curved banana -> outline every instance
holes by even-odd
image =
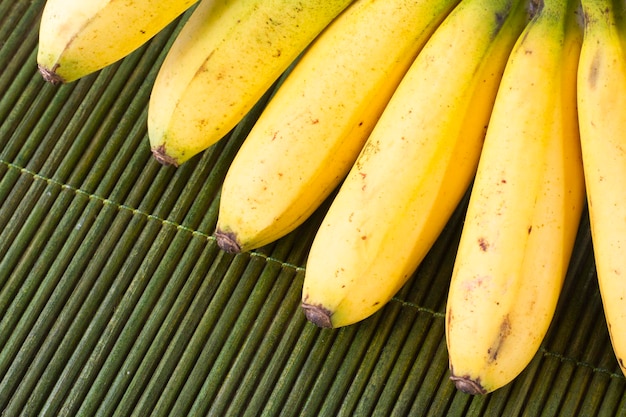
[[[37,59],[39,70],[46,81],[54,84],[69,83],[103,68],[123,58],[141,46],[184,12],[195,4],[198,0],[173,0],[169,1],[143,0],[116,1],[110,0],[47,0],[43,10],[39,31],[39,43]]]
[[[311,215],[345,177],[393,92],[420,49],[458,0],[358,0],[333,22],[307,50],[280,87],[252,129],[228,170],[222,189],[216,235],[219,246],[230,252],[246,251],[272,242],[292,231]]]
[[[227,134],[245,115],[278,78],[319,33],[353,0],[303,0],[296,2],[289,0],[201,0],[170,49],[155,80],[148,108],[148,134],[154,156],[160,163],[178,165],[210,146]]]
[[[622,371],[626,374],[626,282],[623,276],[626,272],[625,252],[626,246],[626,159],[624,135],[626,128],[626,54],[624,48],[626,37],[623,27],[617,26],[614,4],[609,0],[582,0],[585,19],[585,27],[578,74],[578,98],[579,124],[590,221],[598,281],[613,348]]]
[[[321,327],[340,327],[360,321],[382,308],[410,277],[441,232],[471,182],[478,160],[486,125],[502,70],[509,52],[527,20],[525,2],[509,0],[462,0],[435,31],[421,51],[394,93],[335,198],[314,239],[306,266],[302,298],[302,307],[308,320]]]
[[[515,47],[506,66],[494,105],[469,202],[450,285],[446,311],[446,332],[451,378],[459,390],[472,394],[483,394],[501,387],[514,379],[534,357],[553,317],[577,232],[585,197],[576,110],[576,73],[582,35],[576,0],[544,0]]]

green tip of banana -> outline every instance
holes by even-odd
[[[226,232],[219,229],[214,233],[218,247],[228,253],[236,254],[241,252],[241,247],[237,241],[235,234],[231,232]]]
[[[462,392],[472,395],[483,395],[487,393],[487,390],[476,380],[471,379],[469,376],[460,376],[451,375],[450,378],[454,383],[457,389]]]
[[[64,84],[65,80],[61,76],[56,73],[58,66],[54,66],[51,70],[41,65],[38,65],[38,69],[45,81],[51,84],[55,85]]]
[[[302,302],[301,306],[308,321],[309,321],[319,327],[324,328],[332,328],[333,326],[331,320],[331,311],[327,309],[320,305],[313,305]]]
[[[167,166],[171,166],[178,167],[179,165],[176,159],[171,156],[167,154],[164,143],[162,145],[152,148],[152,154],[156,161],[163,165]]]

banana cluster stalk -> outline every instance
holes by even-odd
[[[584,36],[578,74],[578,96],[579,124],[590,221],[598,281],[613,348],[622,371],[626,374],[626,266],[625,260],[626,236],[626,143],[623,136],[626,129],[626,34],[620,14],[624,12],[609,0],[582,0],[585,22]]]
[[[332,203],[314,239],[306,266],[301,306],[308,320],[321,327],[340,327],[360,321],[382,308],[409,278],[433,244],[466,191],[474,175],[498,84],[510,51],[528,19],[525,2],[512,0],[462,0],[433,33],[398,86]]]
[[[576,108],[576,73],[582,38],[577,0],[545,0],[519,39],[506,66],[493,109],[471,195],[451,280],[446,312],[446,331],[451,377],[459,390],[472,394],[485,394],[503,386],[515,378],[534,357],[553,317],[577,232],[585,197]]]
[[[54,84],[69,83],[103,68],[123,58],[141,46],[197,2],[197,0],[133,0],[125,1],[103,0],[48,0],[44,6],[39,31],[39,46],[37,58],[39,70],[46,81]]]
[[[312,214],[345,177],[396,87],[424,44],[458,0],[358,0],[332,22],[305,52],[266,107],[230,166],[222,188],[216,236],[219,247],[230,252],[247,251],[272,242],[292,231]]]
[[[304,0],[296,2],[289,0],[201,0],[169,50],[155,81],[150,99],[148,113],[148,134],[154,156],[161,163],[176,166],[209,147],[228,133],[245,115],[286,69],[335,17],[354,0]]]

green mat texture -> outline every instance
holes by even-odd
[[[299,306],[306,257],[313,236],[327,206],[320,208],[304,225],[276,243],[248,253],[233,256],[219,250],[213,237],[221,184],[229,164],[266,101],[266,96],[225,139],[178,168],[160,166],[151,156],[146,129],[147,102],[159,66],[188,12],[139,50],[118,63],[78,82],[56,87],[45,83],[36,69],[38,26],[44,0],[16,1],[0,0],[0,319],[0,413],[3,417],[34,416],[592,416],[626,415],[626,383],[611,349],[597,286],[588,222],[585,214],[557,313],[548,335],[530,366],[511,384],[482,398],[457,392],[449,379],[444,330],[445,299],[467,199],[463,202],[417,272],[387,306],[364,322],[337,330],[320,329],[307,322]]]

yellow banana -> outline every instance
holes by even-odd
[[[39,45],[37,59],[39,69],[45,80],[54,84],[69,83],[103,68],[123,58],[141,46],[185,11],[195,4],[198,0],[173,0],[169,1],[143,0],[116,1],[110,0],[48,0],[44,6],[39,31]]]
[[[626,56],[624,27],[617,27],[615,5],[609,0],[582,0],[585,19],[585,27],[578,74],[578,96],[579,124],[590,221],[598,281],[613,348],[622,371],[626,374],[626,281],[624,277],[626,270],[625,254],[626,244],[626,159],[624,133],[626,129]]]
[[[194,11],[174,42],[156,78],[149,104],[148,117],[148,133],[153,153],[156,159],[165,164],[179,165],[210,146],[227,134],[243,117],[317,35],[353,0],[303,0],[296,2],[289,0],[202,0]]]
[[[477,164],[486,126],[501,74],[509,52],[527,20],[526,2],[507,0],[462,0],[435,31],[422,49],[397,88],[332,203],[314,239],[306,266],[302,298],[302,307],[308,320],[321,327],[340,327],[360,321],[380,309],[401,287],[415,270],[440,233],[471,182]]]
[[[231,252],[246,251],[272,242],[295,229],[324,201],[346,175],[396,87],[425,42],[458,0],[358,0],[333,22],[307,50],[266,107],[230,166],[222,188],[216,236],[220,247]]]
[[[451,378],[459,390],[472,394],[482,394],[496,390],[514,379],[535,356],[552,319],[569,262],[585,198],[576,109],[576,75],[582,32],[576,0],[544,0],[516,44],[505,69],[495,102],[472,190],[453,271],[446,311],[446,332]]]

